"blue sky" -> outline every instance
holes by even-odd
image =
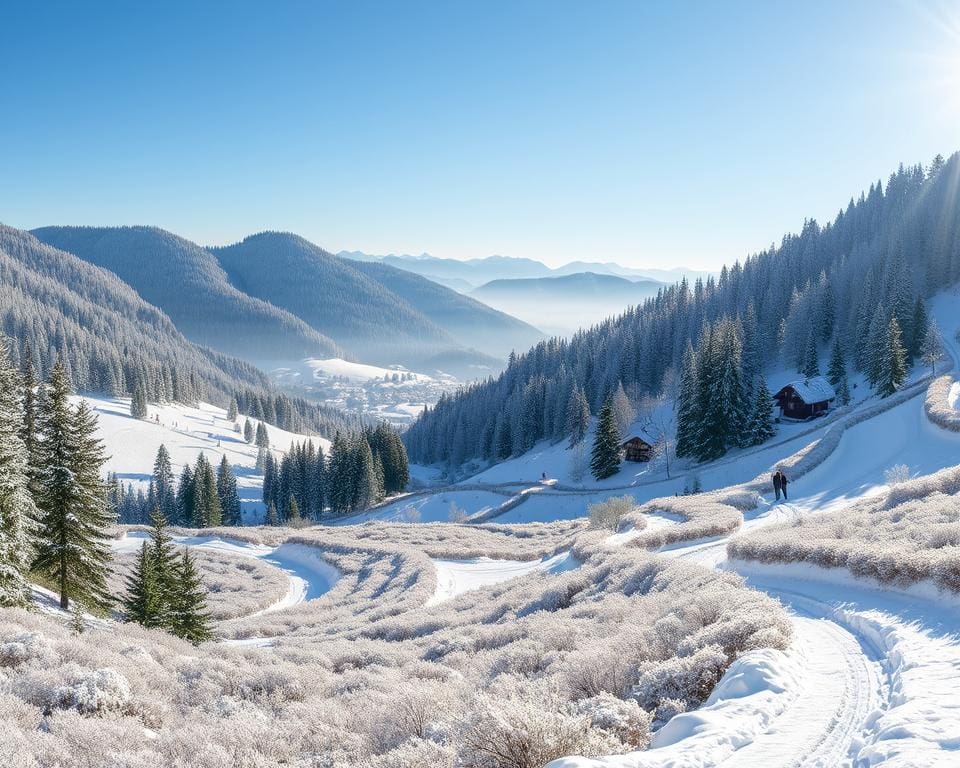
[[[960,148],[960,5],[883,2],[438,2],[19,3],[0,1],[0,221],[23,229],[49,224],[155,224],[205,244],[227,243],[262,229],[293,230],[328,248],[421,253],[458,258],[503,254],[560,263],[574,259],[613,260],[636,266],[714,267],[760,249],[810,217],[829,219],[852,195],[903,163],[925,162]]]

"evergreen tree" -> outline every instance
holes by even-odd
[[[197,645],[212,638],[211,622],[206,603],[206,592],[189,551],[185,548],[178,565],[176,576],[179,586],[171,607],[169,629],[179,637]]]
[[[70,388],[65,367],[59,361],[54,367],[43,399],[40,427],[40,449],[41,465],[38,478],[39,491],[37,501],[40,514],[40,529],[33,569],[51,579],[56,585],[60,595],[60,608],[68,610],[71,598],[80,600],[87,605],[105,609],[112,603],[106,584],[111,552],[106,529],[112,522],[100,473],[105,460],[102,444],[96,439],[96,418],[84,400],[75,410],[69,405]]]
[[[183,525],[189,526],[193,524],[194,518],[194,477],[191,467],[186,463],[181,472],[176,494],[177,508],[177,519]]]
[[[806,379],[820,375],[819,365],[816,341],[813,331],[811,330],[808,335],[804,357],[804,362],[802,372]]]
[[[841,405],[849,405],[851,398],[847,376],[844,376],[840,381],[839,387],[836,389],[838,399]]]
[[[902,341],[902,336],[898,320],[894,317],[889,322],[885,346],[879,368],[879,374],[877,382],[877,391],[882,397],[886,397],[894,393],[905,382],[907,371],[907,353]]]
[[[158,628],[165,625],[165,608],[153,567],[149,544],[145,540],[142,545],[135,565],[126,580],[127,594],[123,602],[125,621],[135,622],[149,628]]]
[[[922,298],[917,297],[914,308],[911,324],[911,332],[909,340],[905,340],[905,344],[907,348],[908,362],[911,363],[916,359],[921,357],[923,353],[923,346],[926,339],[930,323],[926,308]]]
[[[832,349],[829,364],[827,378],[836,391],[840,386],[842,380],[846,379],[846,365],[841,344],[839,338],[836,338]]]
[[[257,424],[255,444],[260,448],[268,449],[270,446],[269,434],[266,425],[262,420]]]
[[[216,478],[212,466],[202,453],[198,456],[193,475],[193,516],[192,523],[195,528],[215,527],[222,524],[222,512],[217,489]]]
[[[30,590],[27,575],[33,550],[31,539],[37,512],[31,493],[28,470],[29,454],[23,439],[24,427],[16,372],[8,362],[8,349],[5,339],[0,335],[0,607],[27,606],[30,599]]]
[[[754,388],[755,400],[751,415],[749,430],[751,445],[759,445],[775,435],[776,431],[774,425],[773,402],[764,377],[761,373]]]
[[[620,434],[618,430],[610,398],[608,398],[601,409],[598,420],[591,456],[591,471],[595,479],[600,480],[610,477],[619,471],[620,463]]]
[[[156,505],[169,523],[177,520],[177,506],[175,482],[170,455],[164,444],[159,447],[155,460],[152,479]]]
[[[236,478],[225,455],[224,455],[219,466],[216,480],[217,494],[219,499],[223,524],[232,526],[241,525],[241,505],[237,490],[237,483]]]
[[[169,608],[179,588],[177,581],[177,557],[173,541],[167,531],[167,521],[158,509],[154,508],[150,515],[151,529],[150,562],[154,584],[161,611],[161,617],[164,623],[168,623]]]
[[[574,387],[571,391],[569,400],[567,404],[565,428],[566,433],[570,435],[569,447],[572,448],[584,440],[589,429],[590,415],[589,405],[581,387]]]
[[[676,456],[681,458],[695,456],[697,451],[699,434],[698,403],[699,387],[697,381],[697,369],[693,347],[688,343],[682,362],[676,405],[677,421]]]
[[[227,412],[227,420],[232,422],[236,420],[238,416],[238,407],[237,402],[235,397],[231,397],[228,407]]]
[[[148,416],[147,394],[146,389],[142,382],[138,381],[132,393],[130,412],[132,417],[139,420],[146,420]]]
[[[611,406],[618,431],[622,435],[627,431],[633,422],[635,417],[635,411],[625,393],[622,382],[618,382],[617,387],[614,392],[611,399]]]
[[[377,486],[377,481],[373,457],[368,443],[360,437],[354,450],[354,459],[355,465],[352,510],[364,510],[383,498],[383,490]]]
[[[287,508],[286,519],[287,524],[297,526],[301,521],[301,515],[299,506],[296,499],[293,495],[289,496]]]
[[[938,325],[935,321],[928,323],[925,335],[920,347],[920,357],[923,363],[930,366],[931,370],[931,375],[935,375],[936,371],[935,367],[937,362],[943,357],[944,353],[942,344],[940,338],[940,333]]]
[[[265,521],[266,525],[275,527],[279,525],[279,518],[275,503],[271,500],[267,506]]]
[[[252,443],[254,439],[254,430],[251,422],[249,418],[244,421],[243,434],[244,438],[247,443]]]

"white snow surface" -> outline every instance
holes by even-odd
[[[362,363],[352,362],[337,358],[323,359],[309,358],[302,361],[301,366],[310,372],[313,377],[322,376],[340,376],[355,381],[367,381],[373,379],[383,379],[385,375],[391,375],[395,373],[406,374],[412,374],[417,381],[431,381],[432,377],[419,373],[414,373],[401,366],[388,368]]]
[[[548,558],[531,561],[496,560],[484,557],[467,560],[449,560],[433,559],[437,574],[437,586],[436,591],[427,604],[434,605],[453,598],[465,592],[535,572],[558,573],[578,568],[581,564],[569,552],[565,551]]]
[[[185,463],[193,465],[202,451],[216,468],[225,455],[236,475],[244,522],[260,522],[263,513],[262,494],[263,475],[256,471],[257,447],[244,441],[242,433],[234,432],[234,423],[226,419],[226,410],[203,402],[195,407],[173,403],[148,406],[148,420],[138,420],[130,417],[130,399],[83,395],[71,399],[75,403],[85,399],[98,416],[98,436],[104,443],[109,457],[104,470],[116,473],[123,484],[132,483],[135,488],[147,489],[157,452],[162,443],[170,453],[174,473],[177,478]],[[278,456],[289,449],[292,443],[309,440],[329,451],[330,442],[324,438],[295,434],[267,424],[271,448]],[[246,417],[241,415],[237,418],[242,428]],[[259,421],[250,418],[255,429]]]

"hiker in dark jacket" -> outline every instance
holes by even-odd
[[[779,501],[782,487],[781,476],[781,472],[777,469],[772,476],[773,487],[774,487],[776,501]]]
[[[787,495],[788,477],[781,471],[779,472],[780,476],[781,490],[782,491],[784,500],[788,500]]]

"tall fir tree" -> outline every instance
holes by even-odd
[[[846,366],[841,343],[839,337],[835,339],[830,358],[827,376],[829,382],[836,390],[840,387],[841,381],[845,379],[847,375]]]
[[[600,410],[591,456],[591,471],[595,479],[600,480],[613,476],[619,471],[620,463],[620,437],[610,397]]]
[[[177,514],[177,519],[180,524],[187,526],[193,525],[194,519],[194,477],[192,469],[189,464],[185,464],[181,472],[176,492]]]
[[[127,593],[123,601],[124,615],[125,621],[138,623],[149,628],[159,628],[164,626],[165,620],[163,602],[153,567],[152,558],[148,543],[144,541],[138,554],[136,562],[126,580]]]
[[[132,418],[140,420],[146,420],[148,416],[147,392],[143,382],[138,380],[132,392],[130,411]]]
[[[928,323],[923,341],[920,347],[920,357],[923,363],[930,366],[932,376],[936,374],[936,363],[943,358],[944,354],[939,328],[936,322],[933,321]]]
[[[589,429],[590,415],[590,408],[582,389],[576,385],[571,391],[569,400],[567,404],[565,428],[569,438],[568,447],[572,448],[584,440]]]
[[[806,378],[810,378],[820,376],[820,372],[817,347],[816,338],[812,329],[808,334],[804,356],[804,360],[802,373]]]
[[[177,518],[176,488],[170,455],[165,445],[161,444],[159,448],[155,459],[152,478],[156,505],[168,522],[174,522]]]
[[[32,538],[37,512],[31,492],[28,449],[23,440],[24,428],[18,376],[8,359],[8,347],[4,338],[0,335],[0,607],[24,607],[29,604],[30,590],[27,576],[33,552]]]
[[[247,418],[244,423],[243,432],[244,438],[247,443],[252,443],[255,435],[253,427],[251,422],[249,418]]]
[[[907,372],[907,352],[902,340],[902,334],[897,319],[893,316],[888,325],[886,340],[879,368],[879,374],[877,382],[877,391],[883,398],[891,395],[901,387],[906,378]]]
[[[75,410],[69,404],[70,387],[65,368],[59,361],[54,367],[43,398],[40,426],[40,450],[41,466],[38,479],[39,492],[36,500],[40,516],[40,528],[33,569],[49,578],[59,591],[61,608],[68,611],[71,598],[82,601],[86,606],[106,609],[112,602],[106,584],[111,554],[107,529],[112,522],[106,499],[106,489],[99,477],[106,458],[102,446],[96,436],[96,418],[84,400]]]
[[[774,436],[776,432],[774,424],[773,401],[764,376],[760,374],[757,382],[753,389],[754,393],[754,402],[750,418],[749,433],[749,445],[759,445]]]
[[[237,402],[236,397],[231,397],[228,407],[227,412],[227,420],[232,422],[236,420],[238,416],[238,406]]]
[[[241,525],[241,505],[237,489],[237,480],[225,455],[224,455],[218,468],[216,481],[217,493],[219,499],[223,524],[231,526]]]
[[[176,575],[179,587],[171,606],[169,627],[171,631],[179,637],[197,645],[212,638],[211,621],[207,607],[205,590],[194,562],[188,550],[184,549],[178,564]]]
[[[695,456],[697,451],[699,431],[699,423],[697,371],[695,356],[692,346],[689,341],[682,360],[676,405],[677,423],[676,456],[681,458]]]

